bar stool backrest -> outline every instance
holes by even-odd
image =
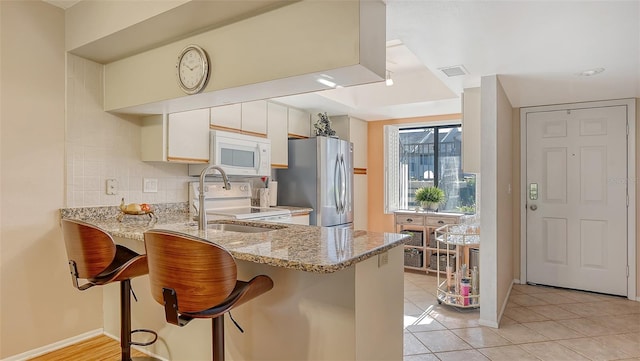
[[[114,260],[116,253],[116,246],[113,238],[102,230],[96,227],[81,221],[68,219],[62,219],[62,225],[63,233],[68,259],[74,262],[79,278],[88,279],[93,279],[108,267]]]
[[[225,249],[215,244],[182,234],[161,230],[150,230],[145,233],[145,243],[152,297],[159,303],[164,305],[163,288],[173,289],[176,294],[179,312],[184,313],[203,311],[220,304],[231,294],[237,284],[237,267],[232,255]]]

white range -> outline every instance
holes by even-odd
[[[204,186],[205,198],[204,208],[207,214],[207,219],[219,219],[223,218],[230,219],[261,221],[269,221],[283,223],[291,223],[292,219],[290,210],[281,208],[271,207],[259,207],[251,206],[251,198],[252,194],[250,182],[230,182],[231,186],[230,190],[223,189],[223,182],[205,182]],[[197,215],[199,211],[199,182],[189,182],[189,197],[190,209],[195,211]]]

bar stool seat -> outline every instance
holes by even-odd
[[[257,275],[247,282],[237,280],[237,265],[232,255],[221,246],[190,236],[166,230],[149,230],[144,234],[152,296],[157,302],[164,305],[166,321],[174,325],[183,326],[194,318],[212,318],[212,360],[217,361],[224,361],[224,314],[236,307],[268,291],[273,288],[273,281],[266,275]]]
[[[131,330],[131,279],[148,273],[147,259],[145,255],[141,255],[121,245],[116,245],[112,237],[102,229],[82,221],[69,219],[62,219],[62,226],[73,286],[82,291],[95,286],[100,286],[115,282],[120,282],[121,334],[121,361],[148,360],[158,360],[151,357],[141,357],[131,358],[131,345],[146,346],[153,344],[157,339],[157,333],[151,330],[143,329]],[[130,334],[139,332],[153,334],[153,339],[148,342],[133,342]],[[84,284],[79,283],[81,279],[85,280]]]

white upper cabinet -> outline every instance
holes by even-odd
[[[246,133],[250,133],[254,135],[263,136],[267,134],[267,102],[263,100],[242,103],[241,108],[242,113],[241,116],[241,130]]]
[[[259,136],[266,137],[267,133],[267,102],[263,100],[233,104],[215,107],[211,108],[211,119],[210,123],[212,128],[249,134]]]
[[[336,135],[341,139],[347,140],[353,143],[353,149],[354,167],[357,171],[366,172],[367,164],[367,139],[368,137],[367,122],[360,119],[348,116],[335,116],[330,118],[332,129],[336,130]]]
[[[241,103],[233,104],[210,108],[210,123],[212,127],[216,127],[226,129],[241,129],[241,116],[242,112]]]
[[[267,105],[267,131],[268,137],[271,141],[271,158],[272,168],[288,168],[288,134],[287,130],[288,116],[288,112],[287,107],[279,104],[268,102]]]
[[[209,158],[209,109],[199,109],[190,111],[177,113],[168,114],[168,144],[167,161],[192,162],[208,162]]]
[[[298,138],[307,138],[311,136],[311,115],[304,111],[294,108],[288,108],[288,136]]]
[[[209,159],[209,109],[200,109],[191,111],[170,114],[166,116],[160,115],[144,117],[141,132],[141,160],[146,161],[167,161],[185,163],[206,163]]]

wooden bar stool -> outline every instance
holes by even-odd
[[[164,306],[166,319],[171,324],[183,326],[194,318],[212,318],[212,360],[217,361],[224,361],[224,314],[234,308],[268,291],[273,288],[273,281],[268,276],[259,275],[246,282],[237,280],[237,265],[232,255],[225,249],[215,244],[182,234],[164,230],[150,230],[145,233],[145,244],[148,261],[151,292],[155,300]]]
[[[68,219],[62,219],[62,226],[73,286],[82,291],[94,286],[100,286],[115,282],[120,282],[121,336],[121,361],[146,360],[157,360],[149,357],[131,359],[131,345],[146,346],[153,344],[157,339],[157,333],[151,330],[143,329],[131,330],[131,279],[148,273],[146,255],[141,255],[121,245],[116,245],[112,237],[102,229],[81,221]],[[154,336],[153,340],[144,343],[131,341],[131,334],[140,332],[149,333]],[[86,283],[79,285],[79,279],[85,279]]]

